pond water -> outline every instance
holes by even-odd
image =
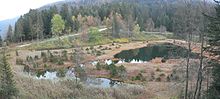
[[[167,59],[171,59],[186,58],[187,56],[188,49],[185,48],[180,46],[175,45],[171,43],[161,43],[157,44],[150,44],[147,46],[142,48],[127,50],[122,51],[114,56],[114,58],[118,58],[126,62],[130,62],[137,63],[147,61],[149,61],[157,57],[160,57],[166,60]],[[191,58],[198,58],[199,55],[194,53],[190,53]]]
[[[97,87],[108,88],[112,87],[116,87],[122,84],[121,82],[114,80],[113,80],[106,78],[100,78],[90,77],[86,77],[86,81],[85,79],[81,80],[79,79],[81,78],[76,78],[75,73],[72,71],[75,69],[70,69],[66,72],[65,77],[65,78],[74,80],[78,79],[79,80],[83,83],[89,86]],[[61,78],[57,76],[57,72],[55,71],[46,71],[44,72],[39,73],[41,74],[35,75],[36,80],[37,79],[43,79],[54,80],[58,80]]]

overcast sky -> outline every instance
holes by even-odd
[[[31,9],[39,8],[40,7],[47,4],[59,1],[63,1],[61,0],[1,0],[0,3],[0,21],[6,19],[15,18],[13,17],[19,16],[26,13]]]

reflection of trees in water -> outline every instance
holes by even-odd
[[[175,45],[171,43],[164,43],[160,44],[151,44],[146,47],[141,48],[137,49],[129,50],[125,50],[119,53],[114,56],[116,58],[125,59],[125,62],[129,62],[133,60],[134,59],[140,61],[138,60],[145,61],[149,61],[157,57],[161,57],[165,59],[171,59],[186,58],[187,56],[188,49],[185,48],[180,46]],[[198,58],[198,54],[192,53],[190,53],[191,58]]]
[[[112,87],[117,84],[117,81],[113,80],[109,80],[111,81],[109,83],[110,87]]]
[[[81,81],[86,81],[87,79],[87,75],[85,69],[81,66],[76,66],[74,70],[75,70],[76,74],[75,73],[76,77],[80,78]]]

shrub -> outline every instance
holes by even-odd
[[[58,59],[57,65],[58,64],[59,65],[63,65],[64,63],[62,59]]]
[[[33,63],[33,68],[35,68],[39,67],[38,63]]]
[[[167,81],[170,82],[171,81],[170,76],[167,76]]]
[[[103,69],[102,68],[101,64],[98,62],[96,65],[96,69],[99,70]]]
[[[140,72],[135,78],[135,80],[140,80],[144,77],[143,76]]]
[[[45,52],[41,52],[41,57],[46,57],[47,56]]]
[[[19,65],[23,65],[23,59],[17,58],[16,59],[16,64]]]
[[[121,38],[119,39],[115,39],[114,42],[119,43],[128,43],[129,41],[129,39],[125,38]]]
[[[47,71],[42,71],[38,70],[37,72],[36,70],[36,76],[39,77],[42,75],[43,77],[44,75],[46,72]]]
[[[159,77],[155,79],[157,80],[155,81],[160,82],[161,80],[161,78]]]
[[[63,51],[62,52],[62,57],[64,61],[67,61],[68,60],[67,51],[65,50]]]
[[[39,59],[39,56],[37,55],[35,55],[34,59],[37,60]]]
[[[158,76],[162,77],[167,76],[163,73],[162,73]]]
[[[164,58],[162,58],[161,62],[164,63],[166,62],[166,59]]]
[[[26,64],[23,69],[24,72],[30,72],[30,69]]]
[[[66,71],[65,69],[59,69],[57,73],[57,76],[60,77],[65,77]]]
[[[138,80],[145,81],[146,80],[142,74],[143,73],[139,73],[138,75],[131,79],[134,80]]]
[[[29,62],[30,58],[30,56],[27,56],[26,59],[27,62]]]
[[[89,51],[89,48],[86,48],[86,51]]]
[[[45,57],[43,57],[43,61],[44,63],[48,61],[48,59],[45,55]]]
[[[97,48],[102,48],[104,46],[101,45]]]
[[[92,28],[89,28],[89,42],[98,42],[102,39],[102,35],[99,31],[98,28],[94,27],[90,27]]]
[[[126,68],[122,65],[120,66],[119,66],[117,70],[118,70],[118,75],[122,78],[124,79],[125,78],[127,73]]]
[[[97,51],[96,54],[96,56],[101,56],[102,52],[101,51]]]
[[[48,65],[46,64],[44,64],[44,68],[48,68]]]
[[[107,64],[106,69],[111,71],[110,72],[111,77],[114,77],[118,75],[117,66],[116,68],[115,64],[110,64],[112,65],[108,65]]]

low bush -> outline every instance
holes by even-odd
[[[23,59],[19,58],[16,58],[16,64],[19,65],[23,65],[23,61],[24,63]]]

